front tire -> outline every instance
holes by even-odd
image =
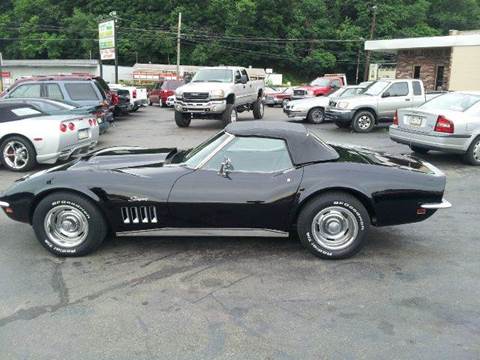
[[[261,98],[259,97],[253,106],[253,113],[254,119],[262,119],[264,114],[264,104]]]
[[[478,166],[480,166],[480,137],[477,137],[471,144],[466,152],[463,157],[465,162],[471,165]]]
[[[307,118],[308,123],[319,124],[323,123],[325,118],[324,109],[320,107],[313,107],[308,113]]]
[[[181,112],[175,111],[175,121],[177,126],[183,128],[187,127],[190,125],[191,121],[191,115],[187,113],[183,113]]]
[[[309,201],[301,211],[297,223],[298,234],[302,245],[315,255],[321,258],[328,259],[341,259],[351,257],[361,249],[369,227],[370,220],[368,212],[358,199],[348,194],[341,192],[331,192],[319,196]]]
[[[375,118],[374,114],[370,111],[366,110],[362,111],[360,111],[356,113],[352,122],[352,127],[355,132],[360,133],[367,133],[372,131],[375,126]]]
[[[222,114],[221,119],[225,126],[226,126],[231,123],[237,121],[238,117],[237,111],[233,104],[227,104],[225,111]]]
[[[20,136],[10,136],[3,141],[0,146],[1,162],[3,166],[12,171],[19,172],[29,171],[37,165],[36,158],[36,150],[29,140]]]
[[[32,225],[38,240],[48,251],[58,256],[67,257],[84,256],[96,250],[102,243],[105,239],[108,233],[108,227],[103,215],[99,209],[89,200],[77,194],[66,192],[58,192],[47,196],[38,204],[33,214]]]

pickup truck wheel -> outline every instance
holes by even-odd
[[[371,131],[372,131],[375,126],[375,118],[374,114],[370,111],[366,110],[362,111],[360,111],[356,113],[352,122],[352,126],[354,131],[360,133],[367,133]]]
[[[154,104],[152,102],[149,97],[148,101],[148,105],[151,106]]]
[[[237,111],[233,104],[227,104],[225,111],[222,113],[222,117],[221,118],[225,126],[233,122],[236,122],[238,118]]]
[[[335,125],[339,128],[349,128],[351,124],[347,122],[345,122],[335,121]]]
[[[480,166],[480,137],[477,137],[471,144],[469,148],[465,154],[464,155],[464,161],[471,165]]]
[[[324,109],[320,107],[315,107],[311,109],[308,114],[307,117],[308,122],[315,124],[319,124],[324,122],[324,117],[325,119],[324,113]]]
[[[318,257],[328,259],[339,259],[351,257],[361,249],[369,227],[370,219],[368,212],[359,200],[348,194],[341,192],[328,192],[313,199],[306,204],[301,211],[297,221],[297,228],[301,243],[311,252]]]
[[[89,200],[76,194],[67,192],[58,192],[47,196],[39,203],[35,209],[32,220],[32,226],[39,241],[47,250],[56,255],[65,257],[70,256],[82,256],[92,252],[100,246],[107,236],[108,232],[108,225],[103,215],[96,205]]]
[[[191,122],[191,115],[187,113],[183,113],[176,111],[175,112],[175,121],[178,127],[184,128],[189,126]]]
[[[264,104],[261,98],[257,98],[257,101],[254,103],[253,110],[254,119],[262,119],[264,114]]]
[[[427,154],[429,151],[429,149],[424,148],[413,145],[411,145],[410,148],[413,152],[420,154]]]

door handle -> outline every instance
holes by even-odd
[[[405,101],[411,101],[411,99],[405,99]]]

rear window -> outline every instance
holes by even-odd
[[[72,100],[99,100],[98,96],[90,82],[83,83],[65,83],[65,87],[69,95]]]
[[[435,111],[440,110],[444,110],[464,112],[474,105],[480,101],[480,95],[465,94],[459,93],[450,93],[443,95],[439,96],[427,102],[418,108],[428,110],[430,109]]]
[[[7,104],[0,107],[0,123],[3,123],[12,121],[21,120],[27,118],[36,117],[44,115],[40,110],[32,106],[24,104]]]

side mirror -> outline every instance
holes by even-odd
[[[240,80],[242,84],[246,84],[248,81],[247,77],[246,75],[242,75],[241,78],[241,80]]]
[[[218,174],[224,177],[228,177],[228,174],[233,170],[233,166],[231,161],[229,158],[225,158],[223,162],[221,163],[220,168]]]
[[[386,98],[390,97],[390,93],[387,91],[382,94],[382,98]]]
[[[333,84],[332,83],[331,88],[335,90],[339,88],[338,84]]]

